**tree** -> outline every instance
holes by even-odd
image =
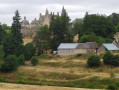
[[[44,26],[40,28],[37,32],[36,36],[34,37],[33,41],[35,45],[38,50],[38,53],[41,54],[41,53],[46,52],[47,54],[47,50],[50,49],[51,45],[51,33],[48,27],[49,26]]]
[[[119,14],[117,13],[113,13],[107,17],[110,18],[115,26],[117,26],[117,25],[119,22]]]
[[[13,54],[18,56],[22,53],[18,51],[21,51],[22,48],[19,47],[22,46],[22,41],[23,43],[22,39],[22,35],[20,31],[21,29],[21,27],[20,18],[18,10],[15,12],[15,16],[13,17],[13,21],[11,29],[12,29],[12,32],[5,37],[3,41],[4,50],[6,55],[5,56],[9,55],[13,55]]]
[[[60,17],[61,16],[56,17],[56,19],[51,20],[50,25],[51,34],[53,35],[51,35],[52,37],[51,45],[52,43],[51,47],[53,51],[58,49],[56,48],[58,47],[60,43],[68,43],[73,42],[73,36],[71,32],[70,27],[71,24],[68,22],[70,21],[69,17],[65,14],[64,15]]]
[[[117,54],[116,56],[112,54],[108,51],[107,51],[105,55],[103,57],[103,62],[106,64],[114,66],[119,66],[119,56]]]
[[[83,32],[82,28],[83,30],[83,19],[75,19],[72,23],[72,31],[73,35],[75,35],[79,34],[79,37],[82,36]]]
[[[21,65],[25,65],[25,58],[23,54],[19,56],[17,60],[18,64]]]
[[[107,65],[111,64],[111,59],[113,56],[108,50],[103,57],[103,60],[104,64],[109,64]]]
[[[35,53],[36,50],[33,44],[31,43],[29,43],[25,45],[24,55],[26,60],[30,60],[32,57],[33,55],[34,57]]]
[[[88,67],[99,67],[101,63],[100,58],[101,57],[93,55],[89,57],[87,63]]]
[[[3,30],[1,23],[0,26],[0,44],[2,44],[4,37],[5,39],[6,33],[4,29]]]
[[[34,57],[32,57],[31,62],[32,65],[35,66],[38,64],[38,59]]]
[[[0,61],[4,59],[5,53],[2,45],[0,45]]]
[[[97,38],[95,34],[93,33],[90,35],[84,35],[81,37],[80,38],[79,42],[81,43],[92,42],[96,42]]]
[[[19,55],[24,54],[25,46],[21,44],[19,46],[18,44],[18,48],[17,46],[15,50],[14,49],[14,54],[17,56],[21,56]]]
[[[21,31],[20,33],[21,27],[21,23],[20,22],[21,18],[20,18],[18,10],[15,12],[15,16],[13,17],[13,21],[11,29],[12,29],[12,33],[17,42],[18,43],[15,43],[16,48],[18,45],[23,43],[22,36]]]
[[[14,55],[9,55],[9,57],[8,55],[4,61],[4,63],[2,67],[1,68],[2,72],[9,72],[16,71],[18,67],[17,57]]]
[[[9,26],[6,24],[2,24],[2,28],[5,30],[11,30],[10,26]]]
[[[112,21],[112,19],[111,19],[106,16],[97,14],[94,14],[90,15],[86,15],[84,19],[83,29],[84,33],[84,34],[89,35],[87,34],[95,33],[97,37],[98,36],[102,36],[104,38],[113,38],[114,33],[116,32],[115,27]]]
[[[5,53],[5,56],[9,55],[14,54],[14,52],[17,47],[16,46],[17,41],[12,34],[8,34],[4,39],[3,41],[3,45]],[[19,51],[18,50],[18,52],[19,52]]]
[[[116,31],[119,32],[119,22],[115,27]]]

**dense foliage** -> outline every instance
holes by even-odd
[[[114,66],[119,66],[119,56],[117,54],[116,56],[114,55],[108,51],[107,51],[105,55],[103,57],[103,62],[106,64]]]
[[[50,23],[50,27],[51,35],[52,36],[51,39],[51,49],[53,50],[57,50],[57,48],[60,44],[61,43],[68,43],[73,42],[73,37],[70,30],[70,22],[69,24],[70,20],[69,18],[66,14],[64,15],[60,17],[61,16],[56,17],[56,18],[55,20],[53,16],[52,19]]]
[[[48,27],[49,26],[44,26],[40,28],[37,32],[36,36],[35,36],[33,41],[35,45],[35,46],[38,50],[38,55],[42,54],[44,52],[48,53],[47,52],[47,50],[50,49],[51,45],[51,38],[50,40],[51,33]]]
[[[32,65],[35,66],[38,64],[38,59],[36,57],[32,57],[31,62]]]
[[[35,50],[36,50],[33,44],[31,43],[29,43],[25,45],[24,55],[26,60],[30,60],[32,57],[33,56],[35,55]]]
[[[100,58],[99,56],[93,55],[89,57],[87,63],[88,67],[99,67],[101,63]]]
[[[20,65],[25,65],[25,58],[23,54],[19,56],[17,60],[19,66]]]
[[[116,85],[112,84],[111,84],[106,88],[109,90],[118,90],[118,87]]]
[[[18,66],[17,57],[14,55],[11,55],[7,56],[5,60],[3,65],[2,66],[1,71],[4,72],[11,72],[17,70]]]
[[[4,29],[3,30],[1,23],[0,26],[0,44],[2,44],[4,37],[5,39],[6,33]]]

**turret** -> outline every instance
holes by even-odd
[[[42,14],[40,12],[39,21],[42,17]]]
[[[52,16],[52,11],[51,14]]]
[[[64,16],[62,15],[66,14],[66,8],[65,10],[63,5],[61,16]]]
[[[47,16],[49,13],[47,9],[46,10],[45,16]]]
[[[26,16],[24,16],[24,20],[26,20]]]

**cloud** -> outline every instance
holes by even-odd
[[[119,13],[119,8],[118,10],[119,6],[119,1],[117,0],[0,0],[0,22],[4,23],[8,23],[6,24],[11,25],[12,21],[12,17],[14,16],[14,12],[17,10],[19,10],[20,14],[22,18],[25,16],[26,16],[29,21],[32,21],[36,16],[37,20],[39,17],[39,13],[43,13],[44,14],[46,9],[48,9],[50,13],[51,12],[56,12],[54,13],[60,12],[61,14],[61,12],[63,5],[66,9],[68,13],[68,14],[73,21],[76,18],[80,18],[84,17],[86,11],[88,11],[90,15],[92,13],[97,13],[104,14],[108,15],[114,12],[115,12]]]

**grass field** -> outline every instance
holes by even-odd
[[[28,60],[27,63],[26,61],[27,65],[19,67],[19,68],[16,72],[8,73],[0,73],[0,81],[3,82],[15,83],[22,84],[40,85],[53,86],[70,87],[81,88],[85,88],[102,89],[106,89],[109,84],[113,84],[117,85],[118,88],[119,86],[119,67],[113,67],[104,65],[102,61],[101,66],[102,67],[96,68],[88,68],[86,64],[88,56],[84,56],[76,57],[77,56],[72,57],[62,58],[57,56],[53,56],[51,55],[49,56],[41,58],[39,57],[39,62],[37,66],[33,67]]]

